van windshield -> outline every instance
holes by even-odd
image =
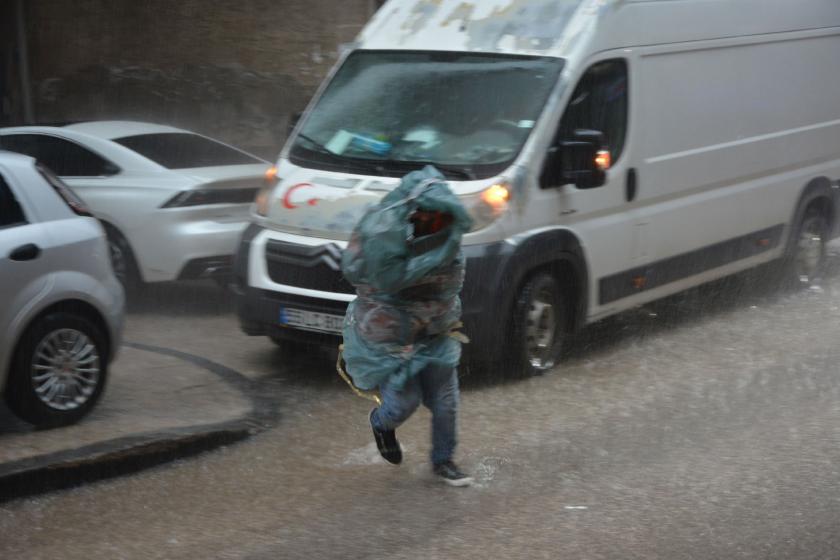
[[[304,166],[397,177],[428,164],[434,164],[451,179],[489,178],[506,169],[518,154],[536,123],[563,67],[563,59],[474,53],[358,51],[350,55],[336,74],[304,124],[291,149],[290,156],[294,163]]]

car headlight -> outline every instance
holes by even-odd
[[[511,187],[506,183],[497,183],[480,192],[472,195],[462,196],[462,202],[473,220],[473,225],[470,231],[476,231],[488,227],[504,214],[508,207],[511,196]]]
[[[259,190],[255,198],[254,212],[259,216],[264,217],[268,216],[271,201],[273,193],[280,181],[278,175],[278,171],[277,167],[270,167],[265,173],[265,180],[264,184]]]

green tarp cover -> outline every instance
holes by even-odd
[[[471,219],[440,173],[433,166],[408,174],[398,186],[365,214],[355,228],[342,260],[344,277],[356,287],[358,297],[349,306],[344,323],[344,357],[347,371],[358,388],[371,391],[387,381],[399,387],[431,363],[456,367],[460,359],[461,343],[450,333],[459,326],[461,307],[459,295],[464,280],[464,259],[460,249],[462,237],[471,227]],[[410,218],[417,209],[449,213],[454,219],[452,225],[430,236],[414,239]]]

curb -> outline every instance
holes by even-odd
[[[176,357],[213,373],[245,395],[252,402],[252,410],[246,417],[220,423],[179,428],[113,439],[73,449],[20,460],[0,465],[0,503],[47,492],[75,487],[83,484],[126,475],[177,460],[191,457],[244,440],[269,428],[276,423],[278,416],[275,404],[258,388],[257,383],[232,369],[201,357],[166,348],[126,342],[125,346],[145,351]]]
[[[112,440],[76,449],[14,462],[0,467],[0,503],[37,494],[74,487],[79,485],[133,473],[179,459],[186,458],[246,439],[251,436],[251,430],[244,426],[214,429],[193,433],[158,433]]]

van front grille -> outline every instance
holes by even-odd
[[[305,246],[273,240],[269,240],[266,246],[266,263],[269,276],[273,282],[284,285],[327,292],[351,294],[355,292],[355,288],[345,280],[341,272],[341,260],[342,250],[333,243],[316,246]]]

